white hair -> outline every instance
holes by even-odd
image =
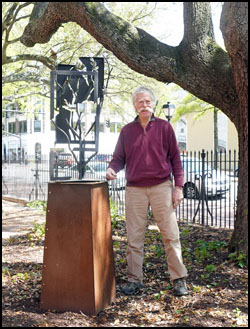
[[[156,104],[156,99],[155,95],[152,90],[147,87],[143,86],[139,86],[141,87],[138,87],[135,91],[132,96],[132,101],[134,105],[136,98],[137,94],[143,93],[147,92],[151,97],[153,103]]]

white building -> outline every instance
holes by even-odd
[[[23,112],[19,111],[18,107],[10,103],[4,110],[5,114],[2,124],[3,125],[2,150],[2,159],[10,161],[19,161],[25,159],[26,154],[29,155],[35,154],[35,147],[36,143],[40,143],[42,154],[48,153],[55,140],[55,131],[51,126],[50,120],[48,120],[49,114],[45,112],[42,100],[32,99],[30,101],[31,106]],[[35,112],[35,107],[38,110]]]

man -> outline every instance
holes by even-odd
[[[128,282],[122,287],[122,291],[128,295],[133,294],[143,287],[143,276],[142,272],[143,258],[143,252],[148,206],[150,205],[156,222],[161,232],[168,264],[168,270],[170,274],[170,280],[174,282],[174,294],[179,296],[188,294],[185,279],[187,272],[182,260],[180,240],[175,210],[183,198],[182,190],[183,186],[183,171],[180,156],[174,131],[170,123],[165,120],[155,117],[153,113],[156,101],[153,91],[145,87],[139,87],[132,97],[134,107],[138,115],[134,121],[124,126],[120,134],[113,156],[106,173],[106,179],[111,180],[115,179],[118,172],[126,166],[126,224],[128,244],[127,248]],[[174,189],[170,174],[173,173],[175,184]]]

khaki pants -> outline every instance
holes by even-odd
[[[172,197],[173,185],[171,181],[167,181],[161,184],[149,187],[136,187],[126,186],[126,223],[128,243],[127,249],[128,281],[133,282],[142,282],[143,278],[142,267],[143,263],[145,231],[147,222],[147,217],[148,205],[150,204],[156,222],[159,228],[161,233],[167,259],[169,273],[170,273],[170,281],[187,276],[187,271],[183,263],[182,257],[181,246],[179,238],[179,231],[175,211],[172,204]]]

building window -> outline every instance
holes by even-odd
[[[16,122],[12,122],[8,123],[8,132],[12,134],[16,134]]]
[[[34,132],[41,132],[41,121],[39,120],[35,120],[34,123]]]
[[[20,121],[19,124],[19,133],[27,133],[27,121]]]

